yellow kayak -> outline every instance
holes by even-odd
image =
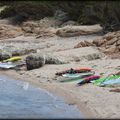
[[[8,59],[3,61],[4,62],[13,62],[23,59],[20,57],[12,57]]]

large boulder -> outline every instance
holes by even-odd
[[[85,25],[77,26],[67,26],[57,29],[56,34],[57,35],[61,37],[71,37],[75,36],[84,35],[90,34],[97,33],[102,31],[102,27],[101,26],[97,24],[98,25],[94,25],[84,26]]]
[[[39,68],[46,64],[62,64],[66,63],[58,59],[54,56],[50,55],[46,55],[38,53],[35,54],[32,54],[26,57],[26,60],[27,70],[31,70],[34,69]]]
[[[64,64],[65,62],[58,59],[57,56],[52,56],[54,55],[50,56],[52,55],[46,55],[45,58],[45,64]]]
[[[45,64],[45,60],[44,56],[41,55],[41,56],[37,54],[33,54],[26,57],[26,62],[27,70],[30,70],[35,69],[41,67]]]
[[[45,18],[39,21],[30,21],[24,22],[21,26],[21,27],[23,31],[25,36],[34,35],[38,35],[37,39],[38,37],[49,36],[54,36],[56,32],[55,28],[52,26],[56,26],[56,25],[58,21],[53,20],[55,19],[49,19]]]

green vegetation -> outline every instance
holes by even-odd
[[[61,1],[63,0],[49,1],[45,0],[43,1],[4,1],[0,2],[0,5],[7,5],[8,7],[3,10],[0,14],[0,17],[3,18],[11,17],[15,17],[16,20],[20,20],[23,21],[27,19],[37,20],[45,17],[54,16],[55,11],[59,9],[65,12],[66,12],[69,17],[70,20],[73,20],[78,22],[81,24],[100,24],[109,30],[118,30],[120,25],[120,15],[119,17],[120,9],[120,1],[109,1],[105,0],[101,1],[77,1],[79,0],[71,1]],[[22,20],[17,16],[22,16],[23,19]]]

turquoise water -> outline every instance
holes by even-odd
[[[0,118],[83,118],[82,114],[81,113],[76,106],[66,104],[63,99],[50,93],[47,91],[40,88],[38,88],[29,84],[29,83],[24,82],[11,79],[5,76],[0,76]]]

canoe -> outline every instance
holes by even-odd
[[[71,82],[78,81],[78,82],[82,80],[80,79],[93,75],[95,73],[90,72],[88,73],[86,73],[82,74],[84,73],[78,74],[79,73],[75,74],[67,74],[61,75],[66,78],[66,79],[59,81],[62,82]]]
[[[114,79],[120,78],[120,75],[111,75],[113,76],[104,77],[94,81],[91,81],[94,85],[101,86],[102,83],[106,81],[108,81]]]
[[[12,57],[8,59],[3,61],[4,62],[13,62],[23,59],[20,57]]]
[[[114,79],[106,81],[100,84],[102,85],[99,86],[107,86],[116,85],[120,85],[120,78],[116,79]]]
[[[65,77],[70,78],[77,78],[81,76],[80,74],[64,74],[61,76]]]
[[[77,84],[79,85],[83,85],[81,84],[89,83],[91,81],[99,79],[101,77],[98,75],[92,75],[94,76],[89,76],[85,78]]]
[[[0,68],[4,69],[8,69],[15,68],[17,66],[9,63],[0,63]]]
[[[68,69],[64,71],[58,72],[55,74],[60,76],[67,73],[73,74],[72,73],[74,74],[77,73],[82,73],[91,72],[92,69],[90,68],[75,68],[77,69],[70,68],[72,69]]]

